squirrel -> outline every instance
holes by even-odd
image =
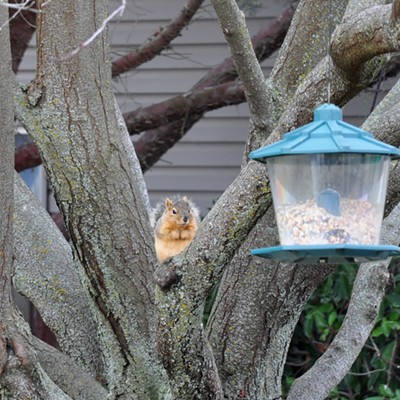
[[[154,229],[155,246],[157,258],[160,264],[184,250],[191,242],[194,238],[196,234],[200,220],[198,208],[185,195],[184,197],[166,198],[164,203],[159,203],[153,211],[151,218],[151,224]]]

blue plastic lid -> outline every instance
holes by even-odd
[[[314,120],[310,123],[285,134],[282,140],[271,145],[261,148],[250,153],[250,158],[257,160],[265,163],[267,158],[286,155],[303,154],[348,153],[356,153],[388,155],[392,158],[400,158],[400,149],[375,139],[371,133],[354,126],[343,121],[342,112],[340,108],[332,104],[323,104],[314,111]]]

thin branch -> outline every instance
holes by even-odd
[[[183,28],[187,26],[204,1],[205,0],[188,0],[187,4],[182,9],[178,16],[166,26],[161,28],[155,32],[149,41],[141,46],[135,51],[128,54],[118,59],[113,61],[112,68],[112,77],[114,78],[126,72],[134,69],[144,63],[149,61],[162,52],[166,48],[167,48],[174,39],[179,36]]]
[[[29,7],[26,6],[33,0],[25,0],[25,2],[21,3],[8,3],[0,2],[0,6],[6,7],[10,9],[15,9],[19,11],[26,10],[28,10],[35,13],[39,12],[39,11],[35,9],[32,9]]]
[[[220,21],[221,27],[230,48],[230,52],[232,56],[240,81],[243,82],[245,92],[250,111],[250,117],[257,131],[263,131],[266,126],[264,119],[268,114],[270,98],[267,94],[264,75],[253,48],[250,36],[247,27],[244,14],[239,8],[235,0],[212,0],[213,6]]]

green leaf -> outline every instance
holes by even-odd
[[[311,338],[313,334],[314,324],[314,319],[311,318],[307,316],[304,321],[304,328],[303,328],[305,336],[309,338]]]
[[[379,396],[372,396],[374,397],[369,397],[363,400],[386,400],[385,397]]]
[[[378,327],[372,331],[371,336],[373,337],[377,337],[381,336],[383,332],[382,333],[382,329],[380,326]]]
[[[382,333],[386,336],[384,337],[388,337],[391,331],[391,326],[389,322],[386,318],[384,318],[381,323]]]
[[[328,325],[331,326],[332,326],[335,321],[336,321],[337,317],[337,313],[338,312],[334,311],[328,316]]]
[[[330,333],[330,329],[328,328],[326,328],[326,330],[325,328],[320,336],[320,340],[324,342]]]
[[[379,387],[379,393],[384,396],[394,397],[394,392],[392,390],[389,386],[385,384],[381,384]]]

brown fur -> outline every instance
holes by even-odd
[[[155,227],[155,247],[158,260],[162,262],[174,256],[184,250],[191,242],[195,237],[198,227],[198,209],[185,197],[177,199],[166,199],[164,205],[164,209],[159,219],[157,219]]]

